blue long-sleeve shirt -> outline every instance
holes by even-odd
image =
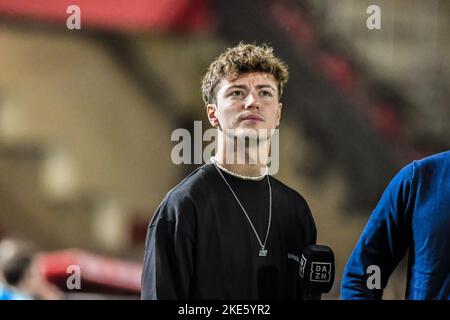
[[[392,272],[409,248],[408,259],[407,286],[405,295],[406,299],[450,299],[450,150],[409,164],[398,173],[390,183],[372,214],[344,270],[341,292],[342,299],[381,299],[385,287]],[[381,278],[381,288],[370,290],[367,285],[367,279],[375,273],[366,271],[369,265],[375,265],[380,268]]]

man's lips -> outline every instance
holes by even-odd
[[[260,121],[264,121],[264,118],[261,116],[257,114],[252,114],[248,115],[242,116],[240,120],[242,121],[247,120]]]

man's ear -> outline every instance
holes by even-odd
[[[217,116],[217,106],[214,104],[208,104],[207,107],[207,116],[209,121],[212,126],[216,128],[219,126],[219,122]]]
[[[278,127],[280,125],[280,121],[281,117],[282,109],[283,106],[281,102],[279,102],[278,109],[277,124]]]

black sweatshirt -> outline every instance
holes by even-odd
[[[298,275],[299,267],[298,259],[306,245],[316,243],[316,230],[313,218],[306,202],[302,196],[276,179],[270,176],[272,191],[272,218],[270,230],[266,245],[267,256],[263,257],[259,256],[260,245],[254,232],[242,209],[212,163],[209,162],[193,172],[168,193],[155,212],[148,229],[142,278],[141,299],[302,299],[304,295]],[[260,181],[243,180],[223,172],[224,176],[245,208],[262,242],[264,242],[269,219],[269,191],[267,177]]]

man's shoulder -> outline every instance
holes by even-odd
[[[278,179],[272,176],[271,177],[271,181],[274,189],[276,189],[283,197],[288,199],[291,203],[294,202],[300,203],[302,204],[306,204],[306,201],[304,197],[296,190],[291,187],[290,187]]]
[[[447,151],[443,152],[431,155],[420,160],[413,161],[413,165],[416,170],[425,170],[434,168],[438,167],[439,168],[449,167],[450,165],[450,151]]]
[[[446,181],[450,176],[450,151],[440,153],[431,155],[421,159],[412,161],[405,166],[401,168],[399,172],[393,177],[385,191],[386,194],[398,195],[400,190],[405,190],[409,192],[420,190],[424,192],[431,190],[429,187],[425,188],[419,188],[424,182],[428,185],[437,181]]]
[[[412,161],[407,165],[401,169],[398,175],[402,179],[406,179],[410,181],[419,181],[422,179],[428,179],[442,175],[450,176],[450,151],[444,151],[446,152],[437,153],[421,159]]]
[[[205,192],[206,188],[204,187],[208,184],[207,180],[211,174],[211,163],[207,163],[199,167],[194,170],[180,182],[167,193],[165,198],[170,200],[185,199],[195,197],[195,194]]]
[[[167,221],[179,221],[179,218],[191,216],[191,213],[196,211],[201,201],[203,196],[208,188],[206,189],[208,176],[210,175],[208,163],[193,171],[179,183],[169,191],[159,205],[153,218],[151,224],[155,224],[157,222],[162,220]]]

